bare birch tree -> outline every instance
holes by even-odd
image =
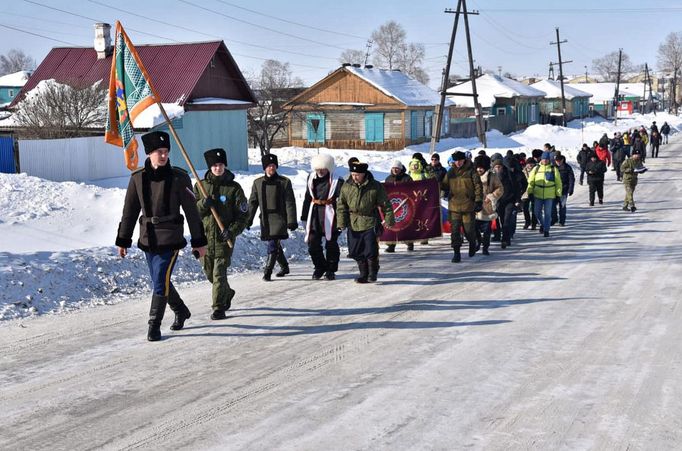
[[[594,59],[592,62],[592,68],[604,78],[604,81],[611,82],[615,82],[617,78],[618,70],[619,51],[614,51],[602,57]],[[632,71],[635,67],[630,60],[629,56],[623,52],[621,62],[621,74]]]
[[[672,101],[675,114],[677,114],[678,103],[677,99],[679,90],[677,87],[678,77],[682,68],[682,32],[675,32],[667,35],[663,43],[659,45],[657,56],[657,63],[659,70],[666,72],[672,75],[673,79],[672,88]]]
[[[0,55],[0,76],[24,70],[32,70],[36,68],[35,60],[19,49],[11,49],[6,55]]]
[[[406,33],[403,27],[395,21],[389,21],[382,25],[376,30],[372,34],[371,38],[374,43],[373,58],[374,65],[378,67],[391,70],[398,69],[421,82],[427,85],[429,78],[422,66],[425,54],[425,50],[423,44],[413,43],[406,42]]]
[[[355,64],[364,64],[365,60],[365,54],[362,50],[348,49],[342,52],[339,58],[339,62],[342,64],[346,63]]]

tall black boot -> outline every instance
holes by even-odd
[[[174,286],[171,285],[168,300],[168,304],[171,309],[175,314],[175,318],[173,323],[170,327],[171,330],[179,330],[183,329],[185,321],[191,317],[191,313],[190,311],[184,302],[180,297]]]
[[[454,263],[458,263],[462,261],[461,260],[460,246],[455,246],[457,247],[453,247],[454,253],[453,257],[451,261]]]
[[[263,280],[266,281],[271,281],[271,276],[276,262],[277,256],[276,254],[268,254],[264,270]]]
[[[369,265],[367,260],[363,260],[357,262],[360,274],[359,277],[354,279],[356,283],[368,283]]]
[[[368,281],[371,282],[375,282],[377,281],[378,273],[380,267],[379,265],[379,261],[378,257],[373,257],[375,258],[368,259]]]
[[[148,341],[157,341],[161,340],[161,334],[160,327],[164,315],[167,302],[167,297],[157,295],[153,295],[150,309],[148,325],[149,323],[148,335],[147,337]]]
[[[288,262],[284,254],[283,249],[280,248],[276,255],[276,260],[280,267],[280,271],[276,273],[276,277],[283,277],[290,273],[289,266]]]

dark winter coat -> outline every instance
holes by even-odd
[[[386,183],[401,183],[408,182],[413,180],[410,175],[409,175],[404,171],[400,173],[397,176],[392,174],[386,177],[385,182]]]
[[[184,248],[187,243],[184,237],[184,218],[180,211],[181,207],[186,216],[191,236],[191,247],[205,246],[207,241],[197,207],[189,175],[183,169],[171,166],[170,162],[154,170],[148,157],[144,167],[137,170],[131,175],[125,198],[122,217],[119,226],[115,244],[120,247],[131,248],[134,229],[139,217],[140,229],[138,247],[145,251],[157,253]]]
[[[314,172],[308,177],[313,177],[312,184],[313,196],[309,191],[307,184],[302,208],[301,221],[306,222],[311,211],[313,216],[311,223],[311,230],[324,236],[325,212],[326,206],[325,202],[331,201],[332,207],[336,210],[339,194],[344,183],[343,179],[339,178],[336,184],[335,191],[330,200],[329,195],[329,191],[332,181],[329,175],[324,177],[317,177]],[[336,216],[332,225],[332,230],[336,230]]]
[[[474,212],[476,203],[483,201],[483,193],[482,184],[480,178],[473,168],[473,164],[470,160],[466,160],[464,164],[459,168],[455,166],[450,168],[445,177],[441,183],[441,188],[449,190],[448,199],[448,208],[450,212],[465,213]]]
[[[584,170],[586,166],[589,161],[590,155],[592,152],[592,150],[586,147],[582,147],[577,156],[577,161],[579,165],[580,168]]]
[[[590,160],[586,166],[587,179],[588,183],[604,181],[605,174],[607,171],[607,167],[604,161],[600,160],[596,160],[594,161]]]
[[[248,211],[249,206],[241,185],[235,181],[235,175],[227,169],[222,176],[218,177],[208,170],[201,182],[208,195],[214,199],[214,207],[225,228],[235,237],[242,233],[247,224],[249,218]],[[228,247],[225,241],[220,238],[221,231],[209,207],[205,205],[206,200],[201,193],[197,182],[194,187],[194,193],[197,199],[197,205],[208,241],[207,255],[215,257],[228,258],[232,255],[232,248]]]
[[[494,172],[502,185],[503,189],[502,195],[497,202],[498,209],[502,208],[511,203],[520,202],[521,193],[519,192],[517,183],[512,178],[511,172],[506,167],[500,172]]]
[[[573,169],[566,161],[562,164],[557,166],[562,182],[562,194],[572,195],[574,190],[575,181],[575,177]]]
[[[251,225],[258,209],[260,208],[261,240],[279,240],[288,238],[287,228],[297,228],[297,220],[295,199],[291,181],[287,178],[276,173],[272,178],[265,175],[254,180],[249,201],[249,214],[248,225]]]
[[[518,196],[519,197],[515,197],[515,202],[520,202],[522,194],[527,188],[527,179],[523,172],[523,168],[521,164],[516,157],[512,156],[505,156],[503,161],[511,179],[515,183]]]
[[[634,152],[638,151],[640,154],[645,155],[646,151],[646,145],[642,139],[638,139],[634,140],[633,147],[633,152]]]
[[[373,179],[366,177],[362,183],[358,184],[352,181],[343,184],[337,204],[337,219],[338,227],[342,229],[347,227],[356,232],[360,232],[372,229],[381,223],[377,210],[382,210],[386,224],[391,227],[394,223],[394,217],[393,210],[382,184]]]
[[[605,149],[608,149],[610,141],[606,133],[600,138],[599,142],[599,146]]]
[[[436,176],[437,181],[440,183],[443,179],[447,173],[447,169],[441,165],[440,164],[436,165],[430,164],[431,169]]]
[[[668,135],[670,132],[670,128],[669,124],[665,123],[664,123],[660,130],[661,134],[666,135]]]

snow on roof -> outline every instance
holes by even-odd
[[[479,103],[485,108],[493,107],[496,98],[531,97],[546,97],[544,92],[514,80],[496,75],[484,74],[476,79],[476,84]],[[459,106],[474,107],[474,101],[472,96],[448,96]],[[449,88],[447,92],[460,93],[472,93],[471,80],[459,85]]]
[[[352,106],[370,106],[374,105],[370,103],[354,102],[319,102],[319,105],[337,105],[341,106],[345,105]]]
[[[203,105],[212,104],[235,105],[250,105],[252,102],[242,100],[230,99],[226,98],[208,97],[198,98],[192,99],[189,103],[194,105],[198,105],[203,104]]]
[[[544,92],[547,98],[561,98],[561,85],[559,81],[551,80],[542,80],[532,84],[529,86]],[[578,89],[564,82],[564,94],[567,101],[577,97],[592,97],[593,95],[587,92]]]
[[[348,66],[343,69],[356,75],[374,86],[385,94],[396,99],[407,106],[434,106],[440,103],[440,94],[427,86],[399,71],[392,70],[359,68]],[[446,99],[446,107],[454,104]]]
[[[21,87],[25,85],[28,80],[30,76],[30,72],[26,71],[20,71],[13,73],[2,76],[0,76],[0,86],[15,87]]]
[[[590,93],[593,95],[591,102],[599,104],[605,102],[609,102],[614,99],[616,83],[612,82],[605,82],[603,83],[576,83],[572,85],[582,91]],[[621,83],[619,87],[619,94],[628,96],[629,97],[641,97],[644,93],[644,83]]]

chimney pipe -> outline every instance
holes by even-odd
[[[97,53],[97,59],[104,59],[108,56],[112,54],[113,48],[111,41],[111,37],[110,32],[111,28],[110,24],[106,23],[95,23],[95,31],[94,48]]]

